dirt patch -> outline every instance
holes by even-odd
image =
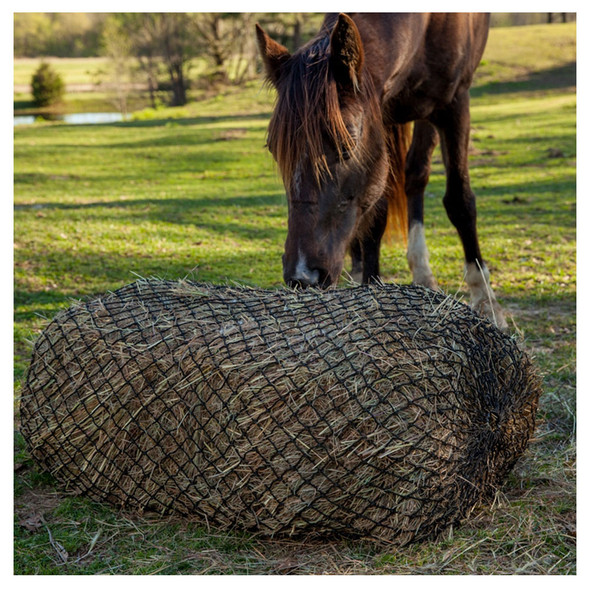
[[[42,489],[28,490],[15,499],[15,513],[19,525],[31,532],[35,532],[44,526],[45,519],[45,515],[55,509],[63,500],[63,496],[52,490],[40,488]]]

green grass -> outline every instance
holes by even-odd
[[[485,53],[480,67],[476,73],[474,94],[479,95],[483,87],[488,91],[504,92],[509,87],[523,91],[534,91],[541,88],[555,91],[561,88],[574,86],[575,82],[576,44],[576,23],[548,25],[536,25],[512,28],[497,28],[491,29]]]
[[[441,539],[393,551],[361,542],[306,543],[208,531],[200,523],[129,514],[67,495],[33,465],[18,434],[15,440],[15,572],[77,574],[284,573],[571,574],[576,572],[575,438],[576,336],[576,227],[575,220],[576,100],[573,74],[575,24],[494,29],[473,91],[471,177],[478,198],[479,232],[497,294],[541,369],[544,386],[536,437],[492,506],[479,507],[464,524]],[[271,288],[281,285],[281,257],[286,231],[286,207],[283,188],[264,143],[273,97],[258,82],[179,109],[144,110],[130,123],[81,127],[47,122],[14,129],[14,297],[15,385],[17,397],[34,339],[46,320],[75,299],[92,296],[135,280],[136,276],[183,277],[218,283],[232,281]],[[426,198],[426,230],[434,271],[444,289],[464,297],[461,245],[443,210],[444,175],[438,149]],[[410,282],[404,250],[389,245],[383,249],[382,269],[386,280]]]

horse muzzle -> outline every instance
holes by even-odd
[[[291,261],[285,256],[283,256],[283,277],[286,284],[292,288],[304,288],[311,287],[326,288],[337,282],[321,264],[314,263],[313,261],[308,262],[304,255],[300,253],[296,260]]]

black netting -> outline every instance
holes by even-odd
[[[421,288],[390,285],[318,292],[214,287],[191,282],[141,281],[59,313],[37,340],[21,401],[21,431],[35,460],[71,490],[127,508],[198,515],[206,524],[227,529],[234,527],[270,534],[332,534],[372,537],[400,543],[431,536],[458,522],[476,502],[494,492],[525,448],[532,431],[540,387],[528,357],[515,342],[452,298]]]

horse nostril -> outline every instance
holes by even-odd
[[[300,275],[294,276],[286,280],[287,285],[292,288],[305,289],[309,287],[313,287],[318,286],[319,273],[312,275],[306,275],[304,276]]]
[[[310,287],[325,288],[329,287],[332,283],[329,273],[321,269],[314,269],[306,273],[294,274],[285,278],[285,282],[289,287],[299,289],[305,289]]]

